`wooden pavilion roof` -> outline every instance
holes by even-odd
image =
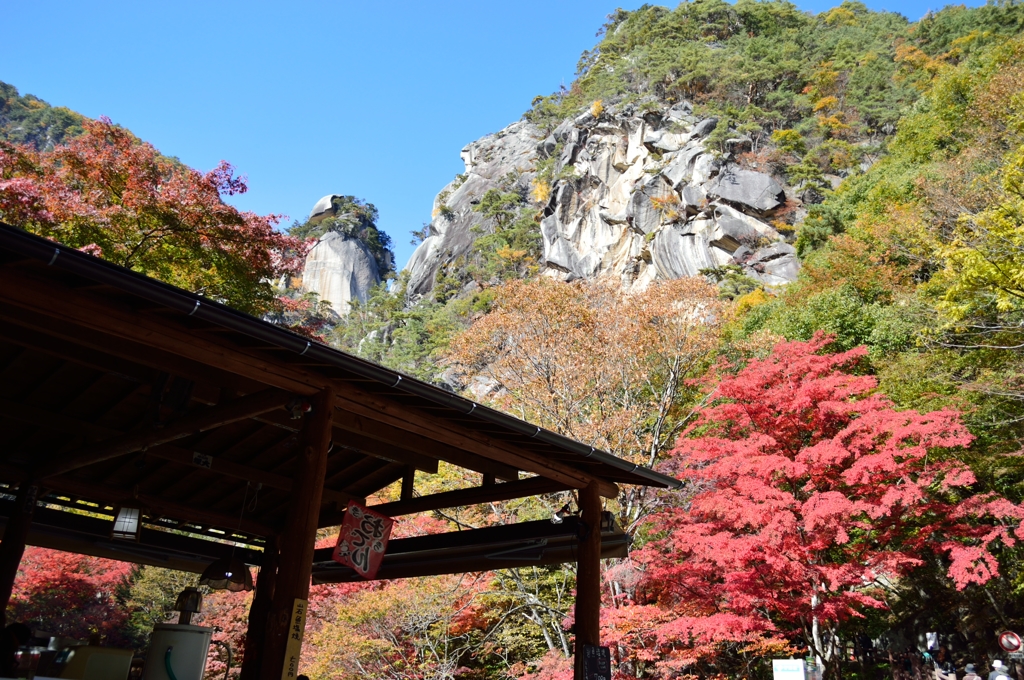
[[[307,397],[332,384],[336,394],[332,439],[319,526],[336,526],[349,499],[361,499],[403,479],[402,499],[379,508],[391,515],[502,500],[598,484],[604,496],[614,496],[620,483],[670,487],[678,481],[480,405],[452,393],[331,348],[225,306],[0,223],[0,501],[25,479],[37,480],[46,491],[34,541],[54,547],[80,545],[76,550],[142,562],[197,569],[220,553],[205,538],[253,546],[246,560],[256,563],[265,538],[282,532],[299,448],[298,419]],[[145,509],[146,538],[138,549],[96,538],[97,521],[131,498]],[[414,495],[414,471],[435,473],[440,460],[480,473],[480,486],[429,496]]]

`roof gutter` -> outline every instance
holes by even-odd
[[[313,341],[293,332],[266,322],[222,304],[54,242],[0,222],[0,244],[23,255],[95,281],[132,292],[150,301],[217,325],[344,369],[381,383],[505,428],[643,478],[655,485],[679,490],[683,485],[682,481],[621,459],[605,452],[482,405],[448,391]]]

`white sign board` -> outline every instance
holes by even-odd
[[[772,659],[773,675],[773,680],[805,680],[805,661],[802,659]]]

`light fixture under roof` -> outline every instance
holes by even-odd
[[[142,512],[141,508],[128,505],[121,505],[116,510],[116,514],[111,533],[111,538],[139,542],[141,532]]]
[[[227,590],[232,592],[249,591],[253,590],[253,582],[250,570],[246,564],[239,558],[233,555],[229,557],[223,557],[216,560],[205,569],[199,581],[200,585],[205,585],[215,590]]]
[[[230,556],[218,558],[205,569],[200,579],[200,585],[205,585],[215,590],[227,590],[233,592],[252,591],[254,587],[251,573],[248,567],[235,553],[236,544],[232,544]],[[237,531],[241,530],[242,519],[245,513],[249,491],[253,484],[247,481],[240,512]],[[254,494],[250,511],[255,510],[257,498]],[[262,484],[256,484],[255,489],[256,495],[262,487]]]
[[[551,524],[562,524],[565,518],[571,515],[570,504],[566,503],[566,504],[552,515],[551,520]]]

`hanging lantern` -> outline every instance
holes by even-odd
[[[247,565],[239,557],[223,557],[216,560],[205,569],[200,579],[200,585],[205,585],[215,590],[227,590],[233,592],[252,591],[254,587],[251,573]]]
[[[133,541],[138,542],[140,538],[142,521],[142,508],[131,504],[124,504],[119,506],[115,510],[115,517],[111,531],[111,538],[113,539]]]
[[[215,590],[227,590],[231,592],[252,591],[254,587],[251,573],[244,561],[235,556],[235,545],[232,545],[230,556],[217,559],[206,568],[201,576],[199,583]],[[251,483],[247,482],[238,521],[238,530],[240,530],[247,503]],[[256,488],[257,494],[262,485],[257,484]],[[252,504],[255,509],[255,497]]]

